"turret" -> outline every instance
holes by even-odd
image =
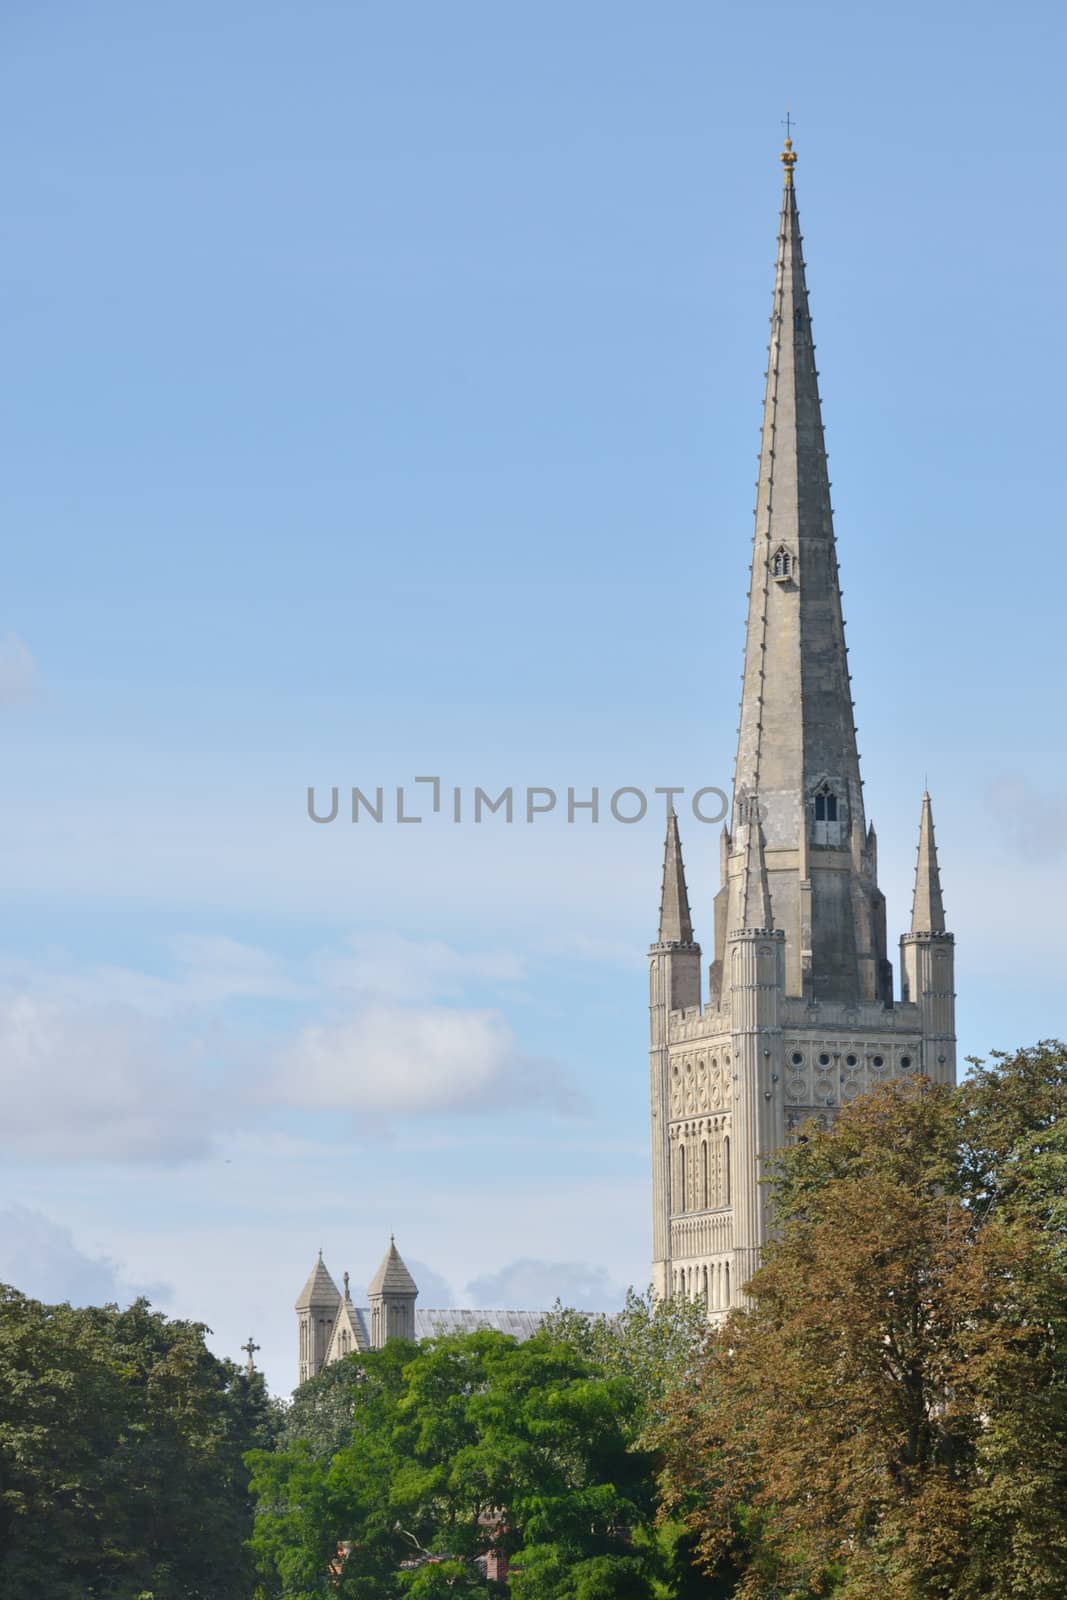
[[[754,1273],[770,1231],[769,1200],[764,1180],[767,1162],[785,1141],[781,1090],[782,1054],[779,1004],[784,985],[785,933],[772,927],[772,908],[768,890],[764,840],[758,797],[750,795],[737,809],[735,873],[730,878],[730,908],[733,924],[727,932],[725,977],[729,985],[733,1055],[733,1148],[740,1157],[732,1183],[734,1218],[732,1301],[739,1304],[744,1285]]]
[[[333,1328],[341,1302],[341,1296],[326,1267],[320,1250],[317,1260],[297,1300],[295,1307],[298,1319],[299,1363],[299,1382],[303,1383],[319,1373],[325,1360]]]
[[[380,1350],[390,1338],[415,1340],[415,1303],[418,1293],[417,1285],[395,1246],[395,1238],[391,1236],[389,1248],[369,1287],[369,1296],[371,1319],[371,1343],[373,1348]]]
[[[910,933],[901,938],[902,999],[919,1005],[922,1018],[924,1060],[922,1069],[933,1081],[955,1083],[956,1051],[954,1003],[954,938],[946,927],[930,795],[923,793]]]
[[[657,941],[650,948],[651,1123],[653,1206],[653,1283],[657,1294],[664,1296],[670,1292],[670,1175],[668,1051],[670,1013],[701,1006],[701,950],[694,937],[677,820],[672,806],[667,824]]]

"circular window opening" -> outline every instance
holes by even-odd
[[[846,1064],[850,1067],[855,1067],[857,1064],[857,1058],[853,1053],[846,1056]]]
[[[872,1059],[874,1067],[881,1068],[884,1063],[884,1058],[880,1055],[875,1055]]]
[[[794,1065],[801,1065],[803,1062],[803,1056],[801,1052],[794,1051],[791,1058]]]
[[[819,1055],[819,1063],[824,1066],[828,1065],[830,1061],[830,1055],[824,1052]]]
[[[912,1063],[912,1058],[907,1055],[901,1057],[901,1067],[906,1070],[911,1068]]]

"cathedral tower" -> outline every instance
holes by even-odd
[[[901,940],[902,996],[895,1002],[874,831],[865,818],[809,305],[793,175],[796,156],[787,138],[763,421],[732,817],[723,837],[708,1001],[701,1001],[700,947],[694,941],[676,816],[668,820],[659,938],[651,948],[653,1279],[658,1294],[683,1293],[702,1300],[713,1315],[739,1302],[768,1233],[765,1163],[799,1125],[814,1116],[827,1125],[840,1106],[879,1082],[915,1071],[948,1083],[955,1080],[953,941],[945,926],[929,796],[924,797],[911,931]]]

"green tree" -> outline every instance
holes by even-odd
[[[526,1599],[647,1600],[659,1559],[652,1529],[654,1478],[651,1458],[631,1446],[636,1397],[626,1377],[606,1374],[570,1341],[545,1333],[521,1345],[496,1332],[483,1331],[415,1348],[395,1345],[351,1360],[364,1374],[352,1387],[353,1419],[349,1441],[327,1458],[299,1439],[283,1452],[252,1457],[259,1509],[254,1540],[268,1591],[307,1598],[327,1591],[384,1600],[410,1593],[422,1597],[500,1592],[485,1572],[485,1555],[509,1561],[511,1587]]]
[[[249,1591],[250,1560],[246,1545],[252,1519],[244,1452],[270,1441],[274,1419],[261,1380],[210,1354],[201,1324],[167,1320],[139,1300],[127,1310],[46,1306],[4,1287],[0,1291],[0,1596],[5,1600],[80,1600],[101,1595],[121,1600],[229,1600]]]
[[[817,1593],[858,1600],[971,1600],[990,1595],[1050,1600],[1067,1592],[1067,1369],[1063,1118],[1067,1053],[1061,1045],[1043,1045],[982,1067],[956,1092],[915,1080],[889,1086],[848,1107],[828,1134],[812,1128],[782,1158],[775,1191],[782,1232],[750,1286],[751,1308],[733,1315],[706,1349],[699,1382],[673,1397],[660,1437],[665,1452],[664,1497],[671,1514],[684,1516],[708,1565],[732,1554],[742,1565],[737,1594],[770,1600]]]

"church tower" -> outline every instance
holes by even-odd
[[[840,1106],[879,1082],[916,1071],[949,1084],[955,1080],[953,938],[946,932],[929,795],[923,798],[911,931],[901,939],[902,994],[897,1002],[887,952],[884,898],[878,886],[876,838],[865,816],[805,269],[793,176],[796,156],[787,138],[765,397],[732,816],[723,834],[708,999],[702,1000],[700,954],[690,916],[677,819],[668,820],[659,938],[650,951],[653,1231],[653,1282],[658,1295],[687,1294],[718,1314],[739,1302],[769,1233],[765,1164],[802,1123],[814,1117],[827,1126]]]

